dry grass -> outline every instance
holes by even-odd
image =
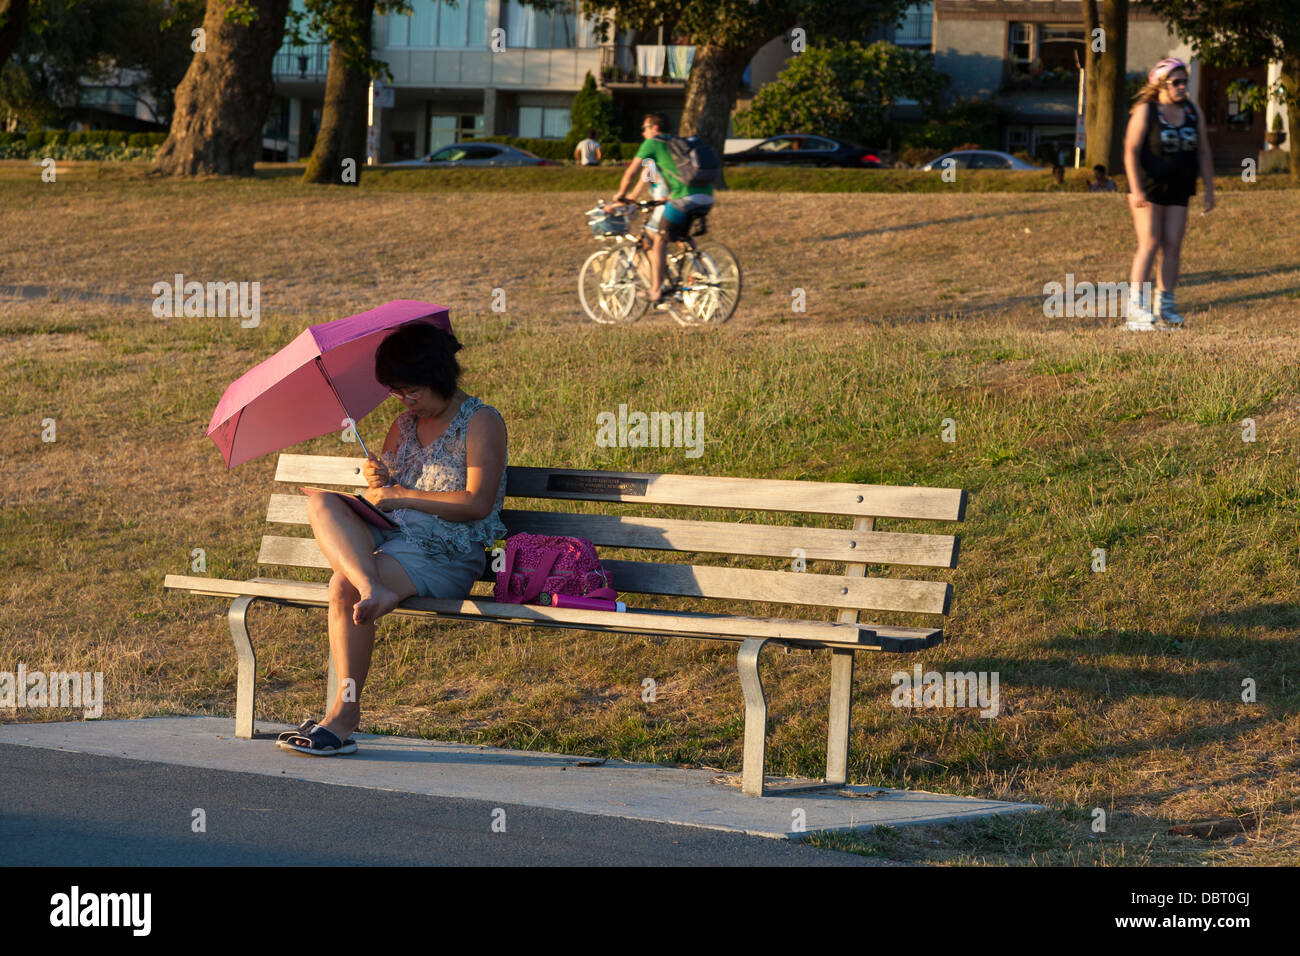
[[[226,472],[203,430],[224,385],[313,322],[407,296],[446,303],[466,344],[467,388],[507,414],[513,463],[966,487],[972,494],[945,645],[920,659],[927,670],[998,670],[1003,708],[992,722],[965,712],[894,710],[888,676],[914,659],[865,659],[856,680],[851,776],[854,781],[1045,803],[1051,814],[975,828],[873,835],[856,848],[903,858],[1025,863],[1293,863],[1300,859],[1300,697],[1296,690],[1299,567],[1295,448],[1300,446],[1300,276],[1292,253],[1300,212],[1295,192],[1233,193],[1188,232],[1181,303],[1193,329],[1176,337],[1127,337],[1102,319],[1044,319],[1041,307],[1045,281],[1123,279],[1132,242],[1124,208],[1110,196],[725,194],[711,225],[745,267],[747,290],[736,318],[719,330],[679,330],[662,316],[619,330],[584,325],[574,294],[575,271],[590,247],[580,216],[595,194],[435,195],[310,190],[282,181],[179,183],[69,176],[45,186],[6,170],[0,232],[23,239],[0,248],[0,286],[44,286],[60,298],[0,298],[0,380],[3,384],[0,585],[10,612],[0,626],[0,668],[103,670],[107,717],[233,712],[234,666],[220,601],[163,592],[160,581],[204,547],[210,575],[252,577],[274,465],[270,458]],[[394,620],[382,626],[364,729],[738,769],[742,731],[740,695],[730,646],[451,624],[434,629]],[[318,712],[323,691],[324,617],[319,612],[255,607],[261,717],[288,722]],[[774,652],[764,663],[772,710],[771,772],[817,775],[822,767],[826,658]],[[618,406],[706,411],[707,448],[699,460],[675,450],[596,448],[594,414]],[[153,319],[149,286],[177,272],[190,278],[262,282],[262,325],[246,330],[232,319]],[[1252,813],[1257,824],[1240,842],[1167,835],[1171,824]],[[366,438],[380,436],[395,408],[385,407],[364,422]],[[73,289],[126,296],[123,301],[73,302]],[[18,711],[12,719],[67,719],[67,711]],[[1108,549],[1108,573],[1089,571],[1092,548]],[[1109,814],[1108,833],[1091,838],[1091,810]],[[321,438],[302,450],[341,454],[337,438]],[[807,289],[808,313],[790,312],[791,289]],[[958,421],[957,443],[937,440],[944,417]],[[654,705],[639,700],[644,676],[659,682]],[[507,313],[491,312],[491,288],[506,289]],[[1244,677],[1258,682],[1258,702],[1240,702]],[[1257,442],[1240,441],[1242,417],[1256,420]],[[40,441],[43,418],[57,420],[57,442]]]

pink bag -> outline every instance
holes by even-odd
[[[610,574],[602,568],[593,544],[584,538],[519,533],[507,539],[504,568],[497,574],[494,595],[495,602],[519,604],[537,603],[538,595],[544,592],[613,600],[617,598]]]

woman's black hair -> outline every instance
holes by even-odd
[[[463,348],[453,334],[424,322],[411,322],[397,328],[382,341],[375,354],[375,377],[379,382],[392,388],[396,386],[427,386],[447,400],[456,394],[461,369],[454,355]]]

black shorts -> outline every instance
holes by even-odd
[[[1189,184],[1182,183],[1156,182],[1144,190],[1149,203],[1167,206],[1188,206],[1190,197],[1195,194],[1195,183]]]

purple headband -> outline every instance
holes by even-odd
[[[1163,78],[1176,69],[1182,69],[1187,72],[1187,65],[1179,59],[1175,58],[1166,58],[1159,61],[1150,71],[1148,75],[1148,83],[1154,86],[1158,84]]]

